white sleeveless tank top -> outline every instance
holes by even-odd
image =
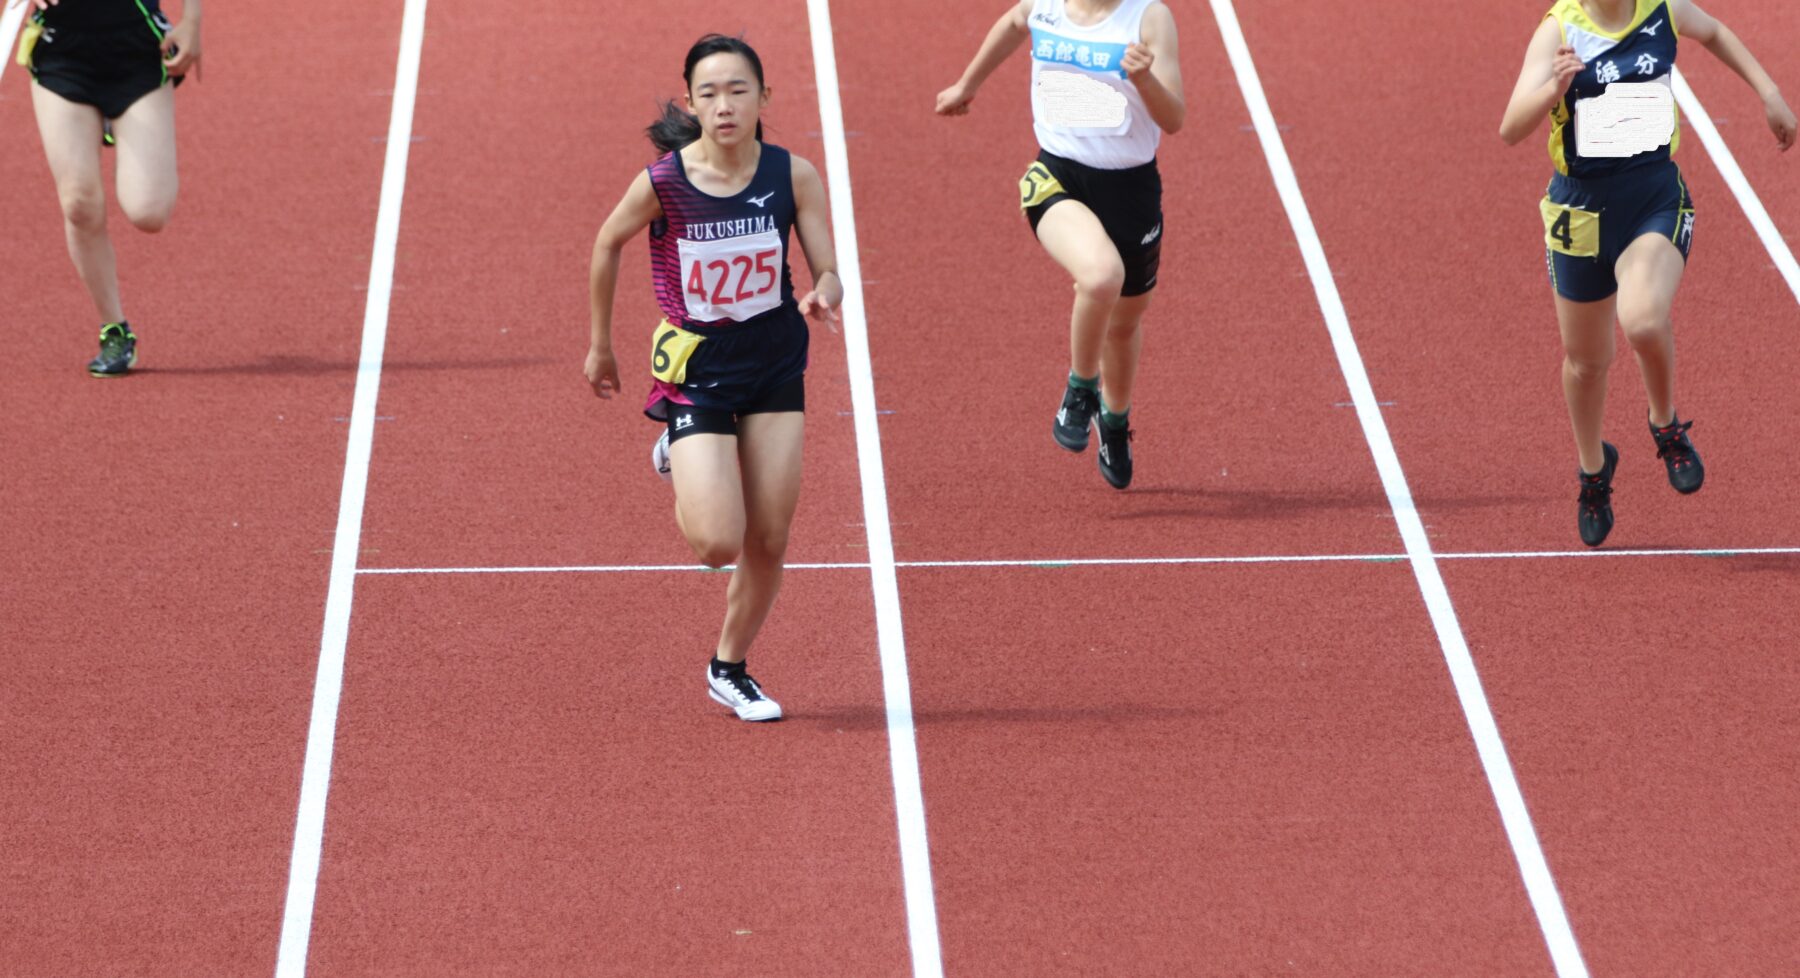
[[[1150,162],[1155,156],[1162,135],[1139,94],[1120,67],[1127,45],[1141,42],[1140,27],[1146,9],[1157,0],[1123,0],[1106,20],[1090,26],[1077,25],[1067,15],[1063,0],[1035,0],[1027,22],[1030,30],[1032,103],[1035,135],[1042,150],[1098,169],[1124,169]]]

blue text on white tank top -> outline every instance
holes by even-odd
[[[1031,29],[1032,47],[1032,59],[1046,63],[1067,65],[1099,73],[1115,73],[1120,77],[1126,77],[1126,72],[1120,67],[1127,45],[1116,43],[1107,43],[1070,39],[1033,25]]]

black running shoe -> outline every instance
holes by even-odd
[[[1669,481],[1672,487],[1682,494],[1690,494],[1700,489],[1704,479],[1704,467],[1687,434],[1693,422],[1681,422],[1677,416],[1672,416],[1669,426],[1658,427],[1651,423],[1650,429],[1657,446],[1657,455],[1664,461]]]
[[[1610,501],[1612,479],[1620,456],[1613,445],[1603,442],[1604,464],[1599,474],[1588,474],[1578,469],[1580,485],[1578,525],[1581,538],[1587,546],[1596,547],[1603,543],[1613,526],[1614,517]]]
[[[1123,490],[1129,486],[1133,475],[1133,466],[1130,442],[1134,436],[1129,426],[1112,427],[1102,421],[1095,424],[1099,432],[1101,443],[1098,452],[1098,463],[1101,474],[1112,487]]]
[[[99,354],[87,364],[90,375],[96,377],[112,377],[125,375],[137,362],[135,347],[137,338],[127,322],[106,323],[101,327],[99,343]]]
[[[1058,444],[1069,451],[1084,452],[1089,443],[1089,430],[1092,418],[1100,411],[1099,395],[1097,390],[1070,385],[1066,389],[1053,426],[1053,434]]]

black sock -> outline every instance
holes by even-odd
[[[734,663],[722,661],[715,656],[710,660],[710,669],[713,675],[721,677],[734,674],[742,674],[746,667],[744,662],[738,662]]]

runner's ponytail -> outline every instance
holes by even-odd
[[[660,117],[646,128],[646,134],[660,154],[676,151],[700,138],[703,130],[696,116],[686,111],[673,100],[664,101]],[[690,88],[693,71],[700,61],[714,54],[733,53],[744,57],[754,72],[759,87],[765,86],[762,62],[752,47],[741,39],[714,33],[703,36],[690,49],[685,59],[683,77]],[[756,141],[763,141],[763,126],[759,116],[755,133]]]

